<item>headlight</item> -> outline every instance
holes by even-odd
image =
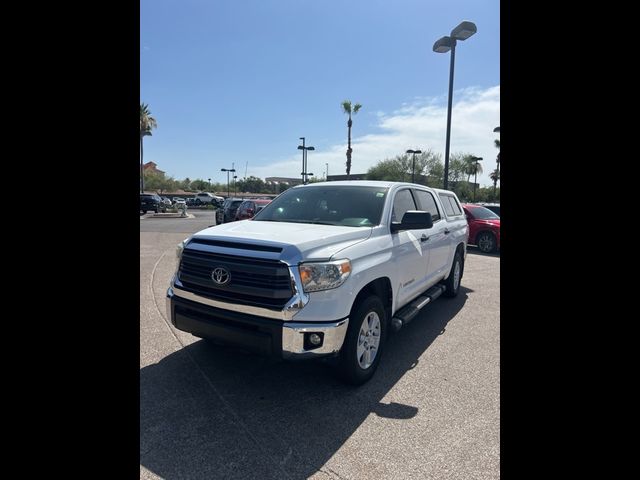
[[[189,237],[178,244],[176,250],[176,255],[179,261],[181,259],[182,253],[184,249],[184,248],[191,238],[192,237]]]
[[[299,270],[303,288],[305,292],[309,292],[325,290],[336,288],[343,284],[348,277],[351,271],[351,264],[349,260],[345,259],[322,263],[308,263],[299,265]]]

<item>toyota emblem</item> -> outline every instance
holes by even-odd
[[[211,272],[211,277],[214,283],[219,286],[223,286],[229,283],[231,277],[230,273],[226,268],[222,267],[217,267]]]

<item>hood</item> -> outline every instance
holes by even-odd
[[[305,261],[314,260],[327,260],[340,251],[368,238],[372,232],[372,228],[364,227],[351,227],[296,223],[243,220],[210,227],[195,234],[193,238],[205,238],[225,241],[258,245],[279,247],[283,249],[281,258],[302,257]]]

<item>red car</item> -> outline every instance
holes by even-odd
[[[463,204],[463,209],[467,217],[469,228],[469,236],[468,243],[477,246],[479,250],[485,253],[491,253],[500,249],[500,217],[490,210],[482,206],[473,204]]]
[[[250,200],[246,200],[242,203],[239,206],[236,213],[235,220],[243,220],[253,218],[253,216],[265,206],[272,201],[269,199],[254,199]]]

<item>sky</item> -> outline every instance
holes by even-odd
[[[465,41],[459,41],[456,50],[450,150],[481,156],[484,173],[477,178],[480,185],[492,185],[488,175],[496,166],[495,127],[500,125],[500,25],[498,0],[347,0],[141,0],[140,75],[140,101],[147,104],[159,127],[144,142],[144,161],[154,161],[160,169],[177,179],[199,178],[226,183],[227,175],[219,169],[236,167],[238,178],[254,175],[263,179],[268,176],[300,177],[302,162],[299,137],[306,137],[306,144],[316,148],[308,154],[308,170],[321,179],[328,167],[329,175],[346,174],[347,116],[342,112],[341,102],[346,99],[364,106],[352,119],[352,174],[364,173],[379,161],[399,155],[409,149],[431,150],[444,158],[450,55],[432,52],[433,43],[465,19],[477,24],[477,33]]]

